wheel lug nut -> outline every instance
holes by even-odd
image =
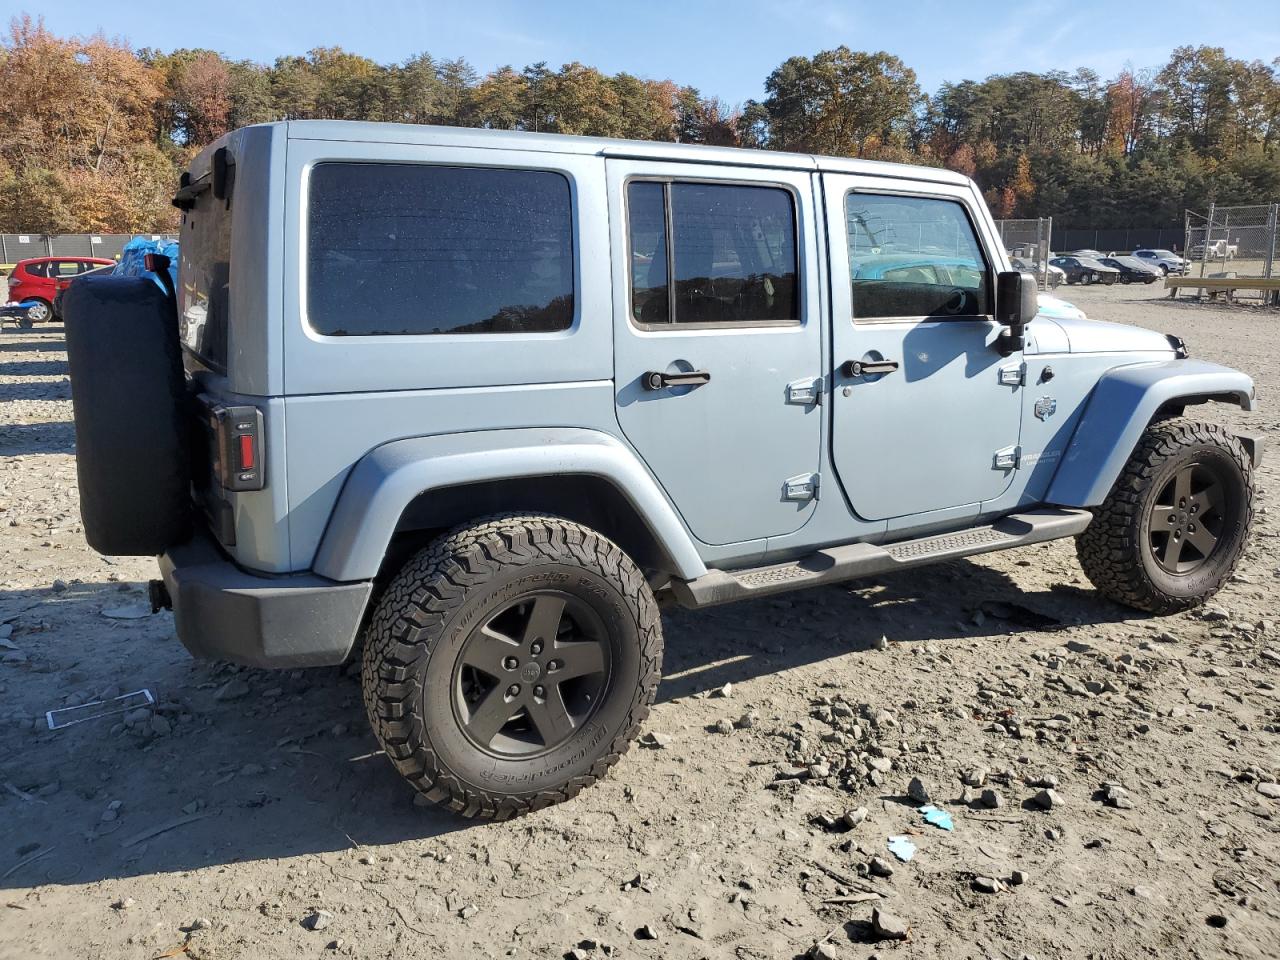
[[[509,697],[515,697],[519,695],[520,691],[520,686],[517,684],[513,684],[508,687],[507,693]]]
[[[540,654],[543,648],[542,640],[535,640],[531,646],[531,652],[535,655]]]
[[[506,657],[503,663],[505,669],[513,671],[518,668],[519,664],[518,660],[514,657]]]
[[[539,685],[534,687],[534,696],[540,699],[545,699],[545,688]]]
[[[557,671],[561,668],[562,664],[559,660],[551,660],[547,665],[548,672],[553,672]]]

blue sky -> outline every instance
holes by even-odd
[[[1093,68],[1108,77],[1130,62],[1138,68],[1160,64],[1178,44],[1222,45],[1232,57],[1270,61],[1280,55],[1280,8],[1275,0],[1069,0],[990,4],[939,0],[897,2],[850,0],[654,0],[592,3],[567,0],[474,0],[458,3],[369,0],[356,4],[334,0],[219,0],[215,2],[106,3],[101,0],[59,0],[35,3],[0,0],[4,20],[23,11],[42,13],[48,26],[58,34],[103,33],[128,39],[136,47],[209,47],[232,57],[266,62],[315,47],[337,45],[381,62],[395,62],[424,50],[438,57],[466,57],[481,73],[507,63],[520,67],[543,59],[554,67],[576,59],[612,73],[625,70],[646,77],[688,83],[733,103],[761,97],[764,77],[785,58],[845,44],[855,49],[887,49],[915,69],[926,92],[946,81],[981,78],[1000,71]]]

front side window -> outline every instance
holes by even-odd
[[[777,186],[635,181],[627,185],[633,318],[642,323],[712,324],[797,322],[799,318],[795,208],[790,192]]]
[[[990,313],[989,272],[973,227],[960,202],[942,199],[850,193],[846,196],[846,219],[853,319],[974,317]]]
[[[564,175],[544,171],[400,164],[326,162],[311,171],[308,212],[306,310],[311,326],[320,334],[335,336],[524,333],[554,332],[570,328],[574,313],[574,280],[570,186]]]

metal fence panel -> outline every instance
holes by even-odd
[[[107,259],[118,259],[125,245],[137,234],[80,234],[58,235],[30,234],[0,234],[0,263],[13,264],[20,260],[36,257],[58,256],[77,257],[97,257]],[[169,234],[140,234],[156,240],[173,239]]]
[[[1064,253],[1082,249],[1094,249],[1109,254],[1127,254],[1138,249],[1167,249],[1175,251],[1183,249],[1185,231],[1180,227],[1135,227],[1102,229],[1084,228],[1062,228],[1055,230],[1053,238],[1053,250]]]

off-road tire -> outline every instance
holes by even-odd
[[[1218,425],[1182,419],[1169,419],[1149,426],[1104,503],[1093,509],[1094,519],[1077,540],[1077,556],[1087,577],[1100,592],[1116,602],[1153,614],[1168,615],[1196,607],[1215,594],[1231,576],[1247,543],[1253,516],[1254,488],[1250,459],[1239,440]],[[1153,501],[1182,466],[1201,461],[1219,472],[1231,498],[1217,543],[1201,567],[1186,576],[1173,576],[1161,568],[1150,545],[1147,525]]]
[[[188,538],[191,527],[190,466],[186,390],[174,303],[154,282],[142,277],[79,277],[65,291],[66,335],[76,440],[76,461],[81,510],[86,540],[94,550],[107,555],[156,556]]]
[[[482,518],[444,534],[409,560],[391,580],[366,629],[362,659],[362,693],[374,733],[395,767],[424,797],[463,816],[500,820],[569,799],[603,776],[627,749],[649,712],[660,677],[663,639],[657,603],[642,573],[617,545],[588,528],[548,514],[511,514]],[[615,651],[608,685],[589,721],[550,753],[530,759],[494,759],[470,741],[451,703],[455,669],[468,638],[490,611],[530,590],[548,587],[598,605]]]

